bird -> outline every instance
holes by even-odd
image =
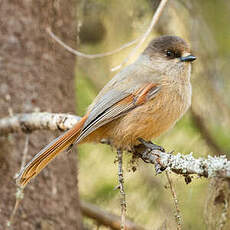
[[[164,35],[153,39],[139,56],[136,61],[124,68],[111,79],[102,89],[89,107],[86,113],[78,123],[72,128],[54,140],[34,156],[20,171],[17,178],[17,184],[22,187],[26,186],[28,182],[39,174],[41,170],[45,167],[61,152],[73,145],[78,144],[92,142],[100,142],[104,140],[117,150],[132,152],[140,144],[140,140],[150,141],[173,127],[177,121],[181,118],[188,109],[191,104],[192,89],[190,80],[191,72],[191,64],[196,58],[191,52],[190,47],[186,41],[178,36],[170,35]]]

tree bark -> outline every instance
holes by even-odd
[[[230,211],[229,207],[230,197],[230,181],[219,178],[213,178],[210,183],[209,186],[209,190],[206,203],[206,208],[205,206],[204,213],[205,221],[207,226],[206,230],[226,230],[230,229]]]
[[[72,0],[64,2],[59,0],[43,0],[35,1],[29,0],[21,1],[0,1],[0,53],[0,118],[12,114],[39,111],[74,113],[75,109],[74,80],[74,72],[75,58],[65,50],[50,39],[45,30],[48,25],[63,40],[74,47],[76,39],[77,30],[75,14],[76,1]],[[77,182],[76,154],[72,152],[71,154],[63,154],[50,165],[31,183],[27,186],[24,192],[24,197],[11,224],[13,229],[40,229],[44,230],[59,229],[82,229],[82,225],[78,195]],[[14,176],[20,169],[26,134],[21,133],[0,137],[0,192],[1,196],[0,209],[0,229],[7,229],[6,224],[10,217],[14,206],[16,187]],[[55,137],[58,133],[54,135],[48,131],[38,131],[29,135],[29,153],[26,162],[45,145]]]

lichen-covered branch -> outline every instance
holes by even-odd
[[[161,172],[166,169],[173,171],[174,173],[184,175],[189,180],[188,176],[194,174],[203,177],[209,178],[213,177],[230,178],[230,161],[224,155],[217,157],[208,156],[207,158],[195,158],[192,153],[186,155],[179,153],[175,155],[157,150],[148,149],[140,153],[136,153],[138,157],[142,159],[144,162],[149,163],[155,164],[157,167],[157,173]],[[187,181],[188,183],[191,181]]]
[[[164,169],[168,169],[174,172],[174,173],[184,175],[188,183],[190,179],[189,175],[193,174],[204,177],[208,178],[213,177],[230,178],[230,162],[225,155],[220,156],[216,157],[209,156],[206,158],[195,158],[192,153],[186,155],[179,153],[175,155],[171,153],[167,153],[156,150],[152,150],[150,148],[137,152],[139,153],[134,153],[137,157],[142,159],[147,163],[153,163],[158,169],[158,173]],[[52,130],[65,130],[69,129],[80,120],[80,117],[72,115],[65,114],[45,113],[30,113],[26,114],[20,114],[10,117],[0,119],[0,135],[8,135],[6,134],[22,131],[27,132],[31,132],[37,130],[47,129]]]
[[[14,116],[0,119],[0,136],[6,135],[8,134],[22,131],[23,132],[32,132],[32,131],[45,129],[52,130],[60,130],[64,131],[73,127],[73,125],[77,123],[81,118],[75,115],[63,114],[48,113],[42,112],[44,113],[30,113],[18,114]]]

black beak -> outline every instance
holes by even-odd
[[[196,57],[192,55],[187,55],[189,56],[181,57],[180,56],[180,60],[184,62],[191,62],[197,59],[196,58]]]

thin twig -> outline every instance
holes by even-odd
[[[18,187],[17,190],[16,195],[16,199],[13,211],[12,211],[9,221],[7,223],[7,227],[11,228],[13,223],[14,217],[21,201],[23,198],[24,197],[23,188]]]
[[[112,229],[116,230],[120,230],[121,220],[122,219],[118,216],[108,212],[103,209],[102,209],[95,205],[84,201],[81,201],[80,203],[80,207],[83,214],[83,215],[93,219],[99,224],[102,225],[107,226]],[[128,230],[144,230],[144,227],[141,226],[127,219],[126,218],[125,229]]]
[[[12,211],[9,221],[7,223],[7,227],[11,227],[13,223],[14,219],[16,213],[20,203],[24,196],[23,189],[24,188],[18,187],[17,190],[16,195],[16,199],[13,211]],[[23,149],[23,153],[21,165],[21,170],[19,171],[21,171],[25,164],[26,159],[28,151],[29,139],[29,134],[26,135],[24,150]]]
[[[91,59],[100,58],[108,56],[110,56],[119,52],[124,49],[129,47],[133,45],[139,41],[137,45],[131,52],[128,56],[120,65],[113,68],[110,70],[113,71],[119,69],[128,62],[128,61],[136,52],[140,46],[141,46],[148,36],[157,22],[168,0],[161,0],[161,1],[153,17],[149,26],[144,34],[140,37],[130,42],[126,43],[120,47],[112,51],[107,52],[98,54],[86,54],[72,48],[66,44],[59,38],[53,33],[49,27],[46,28],[46,32],[58,43],[71,53],[77,56],[86,58]]]
[[[177,230],[181,230],[182,229],[181,226],[181,217],[178,201],[175,190],[173,184],[173,183],[170,177],[168,172],[166,170],[166,175],[170,188],[171,193],[173,198],[174,203],[176,212],[175,214],[175,218],[177,225]]]
[[[122,161],[123,156],[123,152],[122,151],[118,149],[117,151],[118,163],[118,175],[119,187],[121,199],[120,198],[121,212],[121,230],[123,230],[125,229],[125,225],[126,209],[126,195],[124,189],[124,184],[123,167]]]
[[[157,9],[155,13],[152,18],[151,22],[145,33],[142,36],[140,40],[136,46],[133,49],[127,57],[123,60],[121,64],[112,68],[111,71],[115,71],[119,69],[125,65],[129,60],[136,52],[140,47],[146,39],[158,21],[168,0],[161,0]]]
[[[91,59],[100,58],[108,56],[110,56],[119,52],[122,50],[131,46],[138,42],[141,39],[139,38],[138,38],[130,42],[126,43],[120,47],[112,51],[107,52],[103,53],[95,54],[86,54],[77,50],[72,48],[59,39],[51,30],[50,28],[46,28],[47,33],[58,43],[71,53],[77,56],[86,58]]]
[[[27,133],[26,135],[25,144],[22,158],[21,165],[21,169],[25,166],[27,154],[28,152],[29,139],[29,135]]]

